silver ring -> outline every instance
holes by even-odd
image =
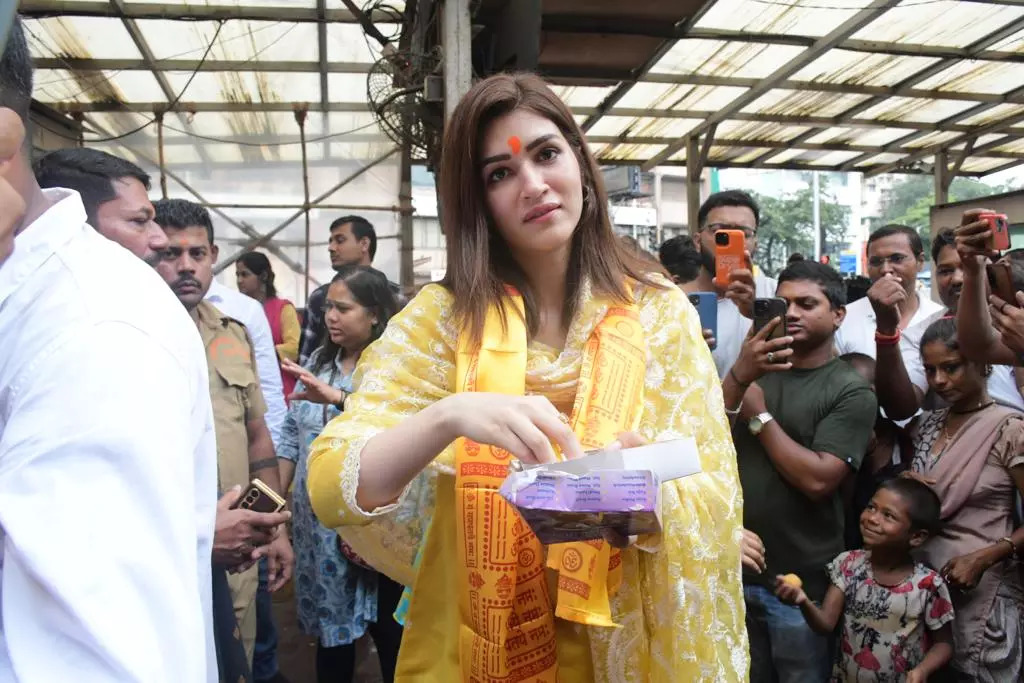
[[[773,351],[769,351],[766,356],[768,364],[773,364],[774,362],[774,353]]]

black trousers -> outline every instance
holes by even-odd
[[[378,615],[376,623],[369,624],[368,630],[377,648],[383,680],[387,683],[393,682],[403,629],[392,617],[405,588],[382,574],[378,574]],[[324,647],[318,643],[316,661],[317,683],[353,683],[356,657],[356,643],[332,647]]]
[[[212,574],[213,620],[219,678],[222,683],[252,683],[252,675],[243,644],[240,638],[230,590],[225,569],[213,564]]]

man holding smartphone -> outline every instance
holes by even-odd
[[[754,274],[751,255],[756,252],[758,227],[760,214],[758,205],[748,193],[740,190],[729,190],[710,195],[701,206],[698,214],[699,228],[694,241],[700,256],[702,266],[697,277],[683,288],[686,292],[714,292],[718,297],[716,344],[712,353],[720,379],[724,377],[739,355],[741,346],[751,326],[753,297],[771,297],[775,291],[777,282],[759,272]],[[746,252],[751,259],[751,268],[733,271],[727,284],[716,280],[715,233],[720,230],[737,230],[744,234]]]
[[[991,221],[986,218],[994,213],[987,209],[972,209],[964,212],[960,226],[955,230],[956,245],[963,264],[964,277],[963,292],[957,316],[958,327],[977,330],[976,334],[962,336],[961,347],[965,356],[976,360],[1018,367],[1024,366],[1024,310],[1024,293],[1014,292],[1014,301],[1007,301],[988,293],[985,281],[985,265],[987,258],[1000,258],[994,247],[994,236]]]
[[[905,330],[899,331],[899,306],[904,297],[901,287],[874,288],[868,296],[875,311],[880,341],[876,342],[877,348],[877,372],[876,383],[879,402],[887,415],[896,420],[906,420],[915,415],[919,409],[933,410],[942,407],[942,400],[929,389],[920,353],[920,341],[924,332],[932,322],[946,315],[957,315],[965,282],[965,274],[961,257],[957,250],[954,230],[946,229],[937,233],[932,241],[931,252],[935,281],[939,297],[944,307]],[[993,365],[987,384],[990,397],[1001,404],[1024,411],[1024,402],[1011,365]],[[898,339],[898,346],[886,341],[893,338]]]
[[[869,386],[851,366],[833,355],[834,335],[844,318],[845,294],[842,281],[832,268],[815,262],[798,261],[781,272],[776,296],[785,301],[786,336],[770,339],[780,320],[775,319],[743,342],[741,354],[722,382],[726,411],[734,421],[733,436],[744,499],[744,527],[763,539],[765,567],[761,572],[745,567],[744,585],[751,656],[751,681],[825,681],[831,672],[830,642],[810,630],[798,611],[782,604],[774,594],[776,575],[797,574],[811,600],[822,601],[828,585],[824,566],[844,549],[844,508],[839,486],[846,477],[860,468],[875,421],[877,402]]]

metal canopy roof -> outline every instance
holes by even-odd
[[[937,152],[962,174],[983,175],[1024,162],[1024,5],[1023,1],[870,0],[544,0],[538,70],[552,80],[587,131],[595,152],[602,163],[685,164],[688,146],[709,166],[789,168],[877,173],[931,171]],[[333,137],[309,143],[310,163],[377,159],[395,146],[376,125],[366,103],[366,71],[381,54],[339,0],[217,0],[171,3],[148,0],[21,0],[37,66],[36,98],[62,111],[85,113],[85,123],[102,137],[124,134],[168,108],[182,114],[165,119],[164,144],[169,168],[297,161],[299,152],[293,104],[310,102],[309,138]],[[125,139],[137,148],[156,149],[152,126]],[[374,16],[384,34],[398,29],[393,14]],[[502,0],[482,0],[479,18]]]

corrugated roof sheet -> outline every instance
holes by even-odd
[[[594,139],[601,160],[611,163],[685,163],[684,135],[705,135],[709,115],[721,118],[708,159],[721,165],[781,164],[874,172],[920,169],[943,146],[961,149],[972,137],[980,150],[963,164],[962,173],[981,173],[1024,159],[1024,6],[995,1],[905,0],[880,6],[867,0],[720,0],[706,4],[700,17],[669,42],[647,70],[636,64],[628,81],[593,68],[587,77],[571,77],[556,88]],[[171,60],[171,70],[151,72],[123,20],[117,16],[79,16],[87,0],[23,2],[36,17],[62,10],[64,15],[27,20],[33,52],[38,59],[36,98],[59,109],[85,112],[85,124],[96,124],[88,137],[117,134],[141,125],[176,93],[181,93],[181,115],[165,118],[168,163],[188,169],[215,161],[247,163],[260,157],[287,163],[296,158],[294,104],[308,102],[313,112],[326,94],[329,115],[309,114],[307,137],[337,136],[309,146],[309,159],[369,161],[393,145],[367,110],[367,71],[382,53],[355,22],[334,21],[326,23],[327,92],[322,94],[317,22],[270,18],[277,12],[316,8],[316,0],[210,0],[262,18],[226,20],[211,48],[219,22],[201,19],[138,18],[133,21],[155,60]],[[132,143],[152,152],[156,143],[153,130],[131,136]],[[273,143],[266,150],[234,144],[262,137]],[[841,33],[839,28],[877,7],[868,19]],[[197,74],[193,69],[209,47],[206,68]],[[346,10],[341,0],[328,0],[328,11]],[[132,6],[168,4],[162,0],[134,0]],[[379,23],[384,34],[396,35],[398,25]],[[753,87],[764,91],[744,103]],[[796,65],[772,79],[788,62]]]

